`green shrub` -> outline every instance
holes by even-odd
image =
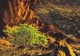
[[[11,29],[10,27],[10,30],[5,30],[4,28],[4,32],[7,32],[5,33],[12,35],[10,36],[14,36],[14,39],[13,37],[11,41],[16,44],[21,45],[33,46],[31,47],[38,45],[40,45],[45,46],[48,42],[47,37],[43,34],[40,33],[40,31],[38,31],[38,29],[31,25],[21,24],[20,25],[18,28],[11,32],[12,27]],[[9,34],[9,32],[10,32],[10,33]]]

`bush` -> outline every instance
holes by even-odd
[[[43,34],[40,33],[40,31],[38,31],[38,29],[31,25],[24,24],[20,24],[20,26],[16,29],[12,31],[11,29],[13,28],[11,28],[8,30],[3,29],[5,30],[3,31],[12,36],[14,36],[14,39],[13,37],[11,41],[16,44],[18,45],[22,45],[27,46],[25,45],[29,46],[33,46],[31,47],[38,45],[40,45],[45,46],[48,42],[47,37]]]

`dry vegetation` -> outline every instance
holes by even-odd
[[[6,30],[2,31],[8,36],[4,37],[1,37],[0,40],[0,55],[3,56],[79,56],[80,54],[80,44],[79,46],[80,42],[80,35],[78,35],[78,37],[75,36],[71,34],[66,34],[60,30],[56,27],[57,25],[55,24],[56,26],[54,26],[53,22],[52,24],[53,19],[59,19],[63,18],[63,20],[66,19],[66,20],[70,19],[70,16],[73,20],[75,16],[78,16],[78,19],[75,19],[77,20],[79,19],[80,21],[80,16],[79,9],[80,9],[79,5],[75,5],[72,7],[69,5],[62,5],[60,1],[56,1],[54,0],[54,1],[59,3],[57,4],[58,3],[54,4],[56,3],[51,3],[52,0],[48,1],[47,0],[43,1],[44,0],[37,0],[39,1],[35,0],[8,0],[7,5],[7,6],[4,10],[3,22],[5,23],[4,29]],[[79,24],[78,27],[80,24],[79,20],[78,23],[76,24]],[[20,25],[21,23],[21,27]],[[78,34],[80,34],[79,32]]]

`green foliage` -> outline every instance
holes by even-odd
[[[70,38],[74,35],[70,34],[66,36],[70,37],[68,38]]]
[[[40,45],[45,46],[48,42],[47,37],[43,34],[41,34],[38,30],[38,29],[31,25],[21,24],[20,25],[18,28],[11,32],[10,30],[4,30],[5,33],[6,31],[6,33],[11,35],[15,37],[14,38],[13,37],[11,41],[16,44],[21,45],[33,46],[31,47],[38,45]],[[10,29],[11,29],[11,28],[10,27]],[[10,33],[9,34],[9,32],[10,32]]]

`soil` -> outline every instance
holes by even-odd
[[[48,1],[46,1],[45,2],[42,0],[42,1],[39,1],[39,3],[37,3],[37,6],[35,6],[36,10],[35,10],[39,18],[43,19],[44,21],[50,22],[52,24],[55,25],[58,28],[67,34],[71,34],[71,35],[74,35],[78,37],[80,37],[80,15],[78,15],[78,13],[80,14],[79,10],[80,11],[80,6],[77,6],[75,5],[75,6],[72,6],[72,7],[67,4],[67,5],[59,5],[59,4],[54,4],[54,3]],[[70,9],[72,12],[69,12]],[[69,13],[68,12],[69,12]],[[69,14],[69,15],[68,15]]]

